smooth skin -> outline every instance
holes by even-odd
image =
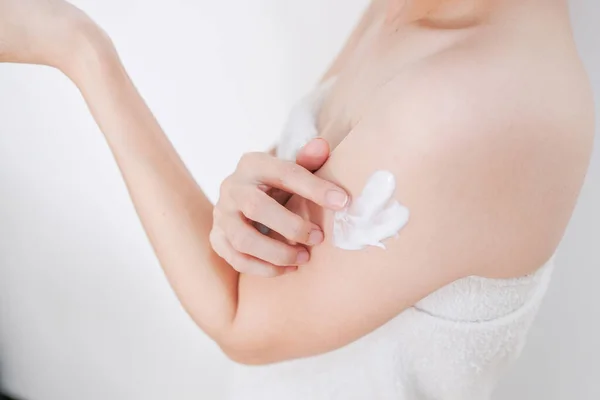
[[[194,181],[132,83],[107,36],[85,16],[60,0],[0,0],[0,61],[46,64],[60,69],[77,85],[107,140],[122,173],[139,216],[168,279],[190,316],[232,359],[245,364],[264,364],[327,352],[347,344],[372,331],[435,290],[469,274],[501,279],[526,275],[543,265],[554,253],[572,213],[589,162],[593,132],[593,114],[590,87],[573,43],[566,5],[564,0],[489,0],[485,9],[466,7],[464,13],[434,14],[414,22],[401,0],[375,1],[331,70],[339,77],[319,116],[319,132],[333,149],[326,163],[314,174],[345,189],[351,197],[357,195],[372,172],[381,168],[391,171],[397,179],[396,198],[411,210],[411,220],[398,236],[385,242],[387,249],[369,248],[359,251],[343,251],[331,245],[332,211],[294,195],[285,206],[324,231],[324,242],[311,249],[310,260],[296,271],[268,279],[238,272],[209,244],[215,209]],[[285,182],[292,182],[295,170],[286,170]]]

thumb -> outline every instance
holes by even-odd
[[[296,156],[296,163],[309,171],[316,171],[326,162],[330,154],[330,147],[326,140],[319,138],[314,138],[299,150]]]

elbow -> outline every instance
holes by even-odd
[[[249,366],[261,366],[271,364],[285,360],[282,354],[276,350],[271,341],[264,339],[252,339],[246,336],[238,336],[232,335],[218,341],[218,344],[224,354],[232,361],[238,364]]]
[[[220,346],[221,349],[228,359],[229,359],[235,363],[248,366],[259,366],[271,364],[259,353],[255,352],[249,352],[245,349],[243,350],[238,348],[230,347]]]

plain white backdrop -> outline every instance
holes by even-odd
[[[75,87],[56,71],[43,67],[0,65],[0,365],[4,387],[28,400],[221,400],[226,395],[231,365],[187,317],[168,286],[137,219],[113,159]],[[291,104],[319,78],[347,36],[366,0],[234,0],[224,1],[192,0],[81,0],[74,2],[94,17],[111,34],[133,79],[202,187],[215,199],[220,181],[231,172],[243,151],[267,149],[275,141]],[[581,199],[560,251],[551,287],[520,362],[503,383],[494,399],[588,400],[600,398],[600,291],[598,287],[600,260],[600,153],[596,152]],[[600,7],[595,0],[575,0],[572,6],[576,37],[596,92],[600,94],[600,51],[598,47]]]

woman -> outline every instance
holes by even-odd
[[[138,213],[171,285],[191,317],[234,361],[255,366],[238,368],[234,397],[244,399],[488,399],[502,371],[518,356],[552,270],[552,257],[570,218],[590,158],[593,124],[590,89],[572,40],[566,0],[374,0],[320,86],[294,109],[277,152],[286,161],[267,154],[244,155],[236,172],[222,183],[220,200],[214,207],[197,186],[127,76],[108,37],[81,12],[61,0],[0,0],[0,61],[51,65],[63,71],[80,89],[117,160]],[[363,224],[350,227],[359,239],[353,251],[341,246],[335,228],[354,205],[364,203],[363,188],[376,171],[384,171],[393,183],[390,202],[411,211],[409,219],[375,240],[360,242],[375,221],[367,212]],[[296,153],[316,132],[320,136]]]

